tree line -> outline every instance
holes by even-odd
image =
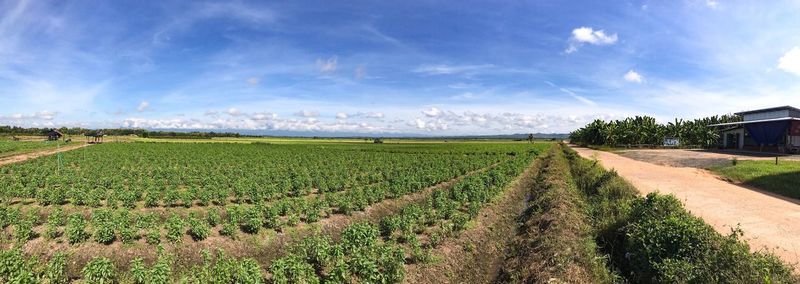
[[[658,123],[655,118],[647,116],[639,116],[631,117],[620,120],[606,121],[598,119],[587,125],[571,133],[569,137],[572,143],[584,145],[622,146],[643,145],[662,145],[665,138],[677,138],[681,146],[696,146],[708,148],[718,145],[720,137],[718,130],[708,125],[741,121],[741,116],[728,114],[702,118],[691,120],[675,119],[675,121],[664,124]]]
[[[34,127],[28,128],[16,126],[0,126],[0,135],[45,135],[52,130],[55,129],[66,135],[82,135],[85,133],[92,133],[101,132],[107,135],[121,136],[136,135],[140,137],[163,138],[177,137],[184,138],[200,138],[223,137],[239,137],[246,136],[238,133],[226,132],[201,132],[197,131],[189,132],[163,131],[152,131],[144,129],[130,128],[89,129],[77,127],[69,128],[65,127],[57,128],[38,128]]]

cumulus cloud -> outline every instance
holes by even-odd
[[[238,116],[242,114],[240,110],[234,107],[227,109],[227,114],[233,116]]]
[[[791,73],[795,75],[800,76],[800,47],[794,47],[783,55],[778,61],[778,68],[786,72]]]
[[[428,117],[436,117],[442,114],[441,110],[435,107],[432,107],[422,111],[423,114]]]
[[[338,58],[337,56],[333,56],[325,60],[321,59],[317,59],[316,64],[320,72],[325,73],[332,73],[336,71],[338,67]]]
[[[150,107],[150,103],[147,101],[142,101],[137,108],[137,109],[138,112],[142,112],[146,110]]]
[[[615,43],[618,41],[618,37],[616,33],[612,34],[608,34],[603,30],[595,30],[590,27],[581,27],[573,30],[572,35],[569,41],[570,42],[568,48],[564,51],[567,53],[572,53],[578,50],[578,48],[584,44],[599,45],[610,45]]]
[[[339,119],[346,119],[348,118],[348,114],[344,112],[339,112],[336,114],[336,118]]]
[[[319,116],[319,112],[315,111],[305,110],[300,110],[302,111],[295,112],[294,115],[300,117],[308,117],[306,118],[313,117],[317,117]]]
[[[380,112],[368,112],[363,115],[367,118],[380,119],[384,118],[384,113]]]
[[[644,78],[637,72],[633,70],[629,70],[623,77],[626,81],[638,83],[642,83]]]

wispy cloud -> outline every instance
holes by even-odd
[[[321,73],[332,73],[336,71],[338,67],[338,58],[337,56],[333,56],[325,60],[321,59],[317,59],[316,64],[318,68]]]
[[[150,107],[150,103],[147,101],[143,101],[138,105],[137,110],[138,112],[142,112],[146,110]]]
[[[420,66],[413,70],[416,73],[427,75],[443,75],[468,73],[474,73],[494,67],[494,66],[490,64],[470,65],[456,65],[439,64],[435,65],[424,65]]]

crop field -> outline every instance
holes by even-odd
[[[354,278],[364,282],[401,282],[405,262],[428,262],[430,249],[466,228],[482,207],[503,191],[548,144],[506,143],[421,144],[383,145],[357,144],[175,143],[107,143],[62,153],[60,160],[52,155],[0,168],[0,222],[4,261],[18,266],[0,268],[0,280],[73,281],[96,282],[99,278],[132,283],[160,283],[176,281],[230,283],[264,279],[278,283],[305,281],[347,282]],[[326,248],[313,253],[326,260],[313,260],[303,253]],[[388,208],[371,215],[363,211],[382,206]]]
[[[767,251],[752,252],[736,231],[725,237],[684,209],[675,197],[652,194],[642,198],[628,182],[560,144],[516,142],[370,144],[366,143],[303,143],[273,144],[259,143],[174,143],[154,142],[104,143],[0,167],[0,283],[439,283],[446,282],[543,283],[555,280],[566,283],[715,282],[752,283],[765,279],[779,283],[797,281],[792,269]]]

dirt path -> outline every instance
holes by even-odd
[[[57,149],[51,149],[43,151],[38,151],[27,153],[15,155],[3,158],[0,159],[0,166],[24,161],[58,153],[72,150],[84,147],[91,145],[92,144],[88,144],[80,143],[81,144],[76,143],[76,144],[61,147]]]
[[[774,160],[776,156],[767,154],[732,152],[719,152],[704,150],[666,149],[633,149],[613,152],[615,153],[635,160],[648,162],[661,165],[680,167],[709,168],[709,167],[730,165],[732,159],[745,160]],[[791,160],[796,161],[800,160],[800,156],[795,155],[789,156],[780,156],[780,160]]]
[[[583,148],[573,147],[584,158],[596,158],[608,169],[614,169],[644,194],[655,191],[674,195],[685,203],[686,208],[695,215],[702,218],[722,234],[729,234],[732,228],[739,224],[746,238],[754,249],[766,247],[774,250],[775,254],[794,265],[800,262],[800,204],[771,196],[766,194],[729,183],[718,178],[708,171],[696,168],[663,166],[635,160],[612,153]]]

